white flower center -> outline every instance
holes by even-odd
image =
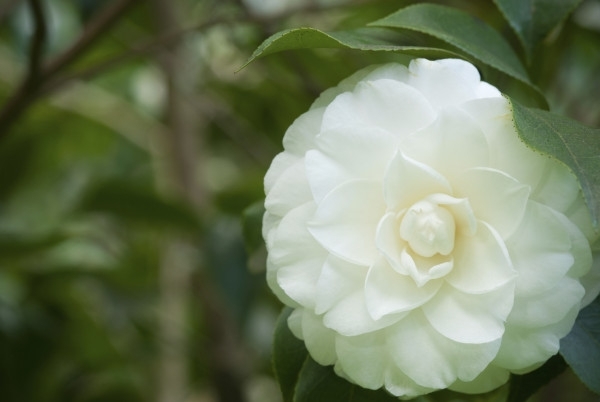
[[[431,257],[436,254],[447,255],[451,253],[454,247],[455,233],[455,222],[453,216],[447,209],[436,204],[428,200],[423,200],[416,203],[407,210],[402,220],[399,231],[402,238],[407,241],[413,251],[417,254],[424,257]]]

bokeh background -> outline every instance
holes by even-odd
[[[168,402],[280,402],[281,398],[270,367],[271,335],[281,306],[267,288],[264,278],[265,252],[260,233],[262,179],[272,159],[281,149],[281,138],[293,119],[306,110],[319,93],[363,66],[392,60],[407,61],[404,56],[321,49],[280,53],[259,60],[240,70],[255,48],[270,35],[284,28],[307,26],[328,30],[353,28],[386,15],[413,1],[373,0],[0,0],[0,401],[39,402],[145,401]],[[600,127],[600,0],[587,0],[537,48],[529,67],[534,81],[546,93],[554,110],[594,127]],[[568,370],[533,397],[533,401],[599,401]],[[438,1],[467,10],[499,29],[516,48],[520,46],[491,0]],[[406,36],[408,41],[427,45],[427,38]]]

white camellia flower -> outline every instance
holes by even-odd
[[[270,287],[284,303],[295,308],[288,321],[293,334],[304,341],[311,356],[321,365],[334,365],[337,374],[369,390],[383,387],[393,394],[406,398],[445,388],[470,393],[486,392],[506,383],[510,373],[525,373],[538,367],[559,350],[559,339],[569,332],[580,309],[599,293],[598,269],[591,270],[593,259],[589,243],[597,238],[575,177],[564,165],[527,147],[517,136],[508,102],[495,87],[481,81],[475,66],[456,58],[436,61],[417,59],[408,66],[392,64],[364,69],[321,95],[312,108],[293,123],[284,137],[284,151],[275,158],[265,178],[266,202],[264,233],[268,250],[267,277]]]

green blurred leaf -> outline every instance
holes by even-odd
[[[600,358],[600,298],[595,298],[597,299],[580,312],[574,326],[570,333],[560,341],[560,353],[580,379],[593,391],[600,394]]]
[[[581,0],[494,0],[494,2],[503,14],[517,35],[525,51],[526,56],[530,61],[534,49],[539,42],[555,27],[569,15],[581,2]]]
[[[466,55],[481,63],[507,75],[526,85],[542,106],[546,107],[547,103],[539,89],[532,84],[523,65],[514,51],[501,35],[487,24],[464,12],[454,8],[440,5],[428,4],[417,4],[402,9],[368,25],[379,27],[393,28],[413,31],[432,36],[458,49]]]
[[[255,51],[242,68],[258,58],[274,53],[286,50],[320,48],[334,48],[367,51],[374,51],[395,52],[422,57],[440,58],[445,57],[458,57],[457,53],[445,49],[429,47],[409,46],[401,46],[393,41],[393,33],[381,29],[367,27],[354,30],[331,32],[327,33],[313,28],[295,28],[279,32],[266,39]]]
[[[65,235],[55,233],[42,236],[30,236],[20,233],[0,232],[0,261],[29,256],[34,253],[45,250],[56,245],[66,239]]]
[[[520,137],[529,145],[535,149],[555,157],[569,167],[577,177],[579,181],[588,206],[592,214],[594,224],[597,228],[600,215],[600,129],[594,129],[583,125],[572,119],[549,112],[525,107],[511,100],[515,125]]]
[[[93,187],[86,195],[81,205],[81,209],[90,212],[98,212],[109,213],[128,222],[146,224],[159,227],[167,227],[192,231],[198,230],[201,224],[197,216],[190,207],[177,202],[161,198],[153,189],[135,185],[124,181],[115,180],[104,182]]]
[[[265,210],[264,205],[264,201],[261,200],[251,205],[245,209],[242,215],[242,224],[243,234],[247,252],[252,253],[264,245],[264,242],[262,236],[262,221]]]
[[[522,375],[512,375],[510,382],[510,390],[506,402],[524,402],[540,388],[554,378],[563,372],[567,368],[567,364],[560,355],[556,355],[551,358],[541,367],[529,373]]]

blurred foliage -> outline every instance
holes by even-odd
[[[218,295],[224,315],[231,318],[244,354],[244,388],[247,401],[282,401],[269,364],[272,333],[280,305],[267,289],[264,278],[264,248],[257,238],[260,228],[262,178],[273,156],[281,149],[281,138],[293,119],[306,110],[319,93],[363,66],[394,60],[405,61],[405,56],[337,50],[296,51],[272,55],[238,71],[255,49],[268,35],[283,29],[309,25],[322,30],[351,29],[387,15],[411,1],[295,0],[177,0],[183,24],[168,36],[158,28],[160,17],[152,5],[158,1],[138,2],[114,16],[114,24],[86,47],[86,52],[61,68],[0,137],[0,400],[10,402],[157,401],[162,345],[159,312],[165,302],[161,273],[165,242],[183,236],[191,247],[190,290],[180,289],[185,298],[185,337],[186,401],[216,401],[207,348],[209,313],[201,307],[206,289]],[[588,0],[537,48],[532,50],[532,80],[547,95],[553,109],[600,128],[600,23],[600,1]],[[200,121],[194,134],[200,139],[191,170],[204,193],[201,209],[175,191],[163,140],[169,129],[169,77],[159,63],[159,52],[178,41],[188,56],[182,73],[194,78],[186,90],[193,92],[192,111]],[[0,3],[0,109],[7,105],[28,72],[34,28],[28,1],[4,0]],[[84,28],[121,0],[42,0],[47,30],[42,59],[47,62],[66,52],[87,32]],[[566,400],[593,401],[593,397],[567,372],[534,398],[540,401]],[[497,27],[503,20],[493,1],[438,1],[470,11]],[[507,25],[498,27],[513,44],[520,41]],[[243,232],[250,233],[251,243],[244,245]]]

